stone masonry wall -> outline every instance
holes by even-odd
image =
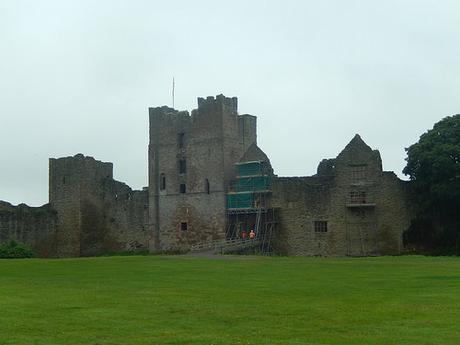
[[[383,255],[388,254],[400,253],[403,249],[402,236],[402,232],[409,228],[411,220],[415,214],[411,204],[409,191],[410,183],[406,181],[402,181],[392,172],[383,172],[380,188],[380,194],[378,195],[376,212],[378,221],[377,224],[379,247],[379,253]]]
[[[323,256],[336,255],[365,256],[369,255],[398,254],[402,249],[402,234],[408,227],[411,216],[407,198],[406,184],[397,178],[394,173],[382,171],[380,154],[367,146],[357,135],[335,160],[324,160],[319,166],[317,175],[303,178],[274,178],[272,204],[279,209],[279,224],[276,245],[277,252],[289,255],[319,255]],[[323,232],[315,231],[315,221],[327,221],[327,231]],[[358,195],[358,200],[354,199]]]
[[[113,163],[105,163],[79,154],[73,157],[67,157],[56,159],[50,159],[50,203],[57,213],[57,231],[56,240],[57,256],[89,256],[118,251],[144,249],[148,248],[150,237],[147,226],[148,208],[148,191],[134,191],[126,185],[113,179]]]
[[[149,181],[149,202],[150,224],[153,233],[154,243],[152,251],[166,251],[187,250],[192,244],[206,240],[223,238],[225,234],[226,218],[226,202],[225,198],[227,185],[234,176],[234,165],[256,138],[255,130],[256,124],[255,117],[248,115],[238,116],[237,111],[237,99],[220,96],[198,99],[198,108],[191,113],[178,111],[167,107],[150,108]],[[185,170],[181,171],[180,161],[185,162]],[[185,186],[185,193],[180,192],[181,184]]]
[[[30,207],[24,204],[14,206],[6,202],[0,201],[0,243],[5,243],[11,240],[26,244],[31,247],[35,255],[39,257],[50,257],[55,256],[56,247],[55,236],[56,232],[57,218],[56,212],[47,204],[40,207]]]

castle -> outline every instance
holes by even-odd
[[[284,255],[358,256],[396,254],[402,251],[402,234],[408,228],[411,217],[407,190],[408,182],[401,181],[393,172],[382,171],[380,152],[370,149],[357,134],[336,158],[321,161],[316,175],[308,177],[279,177],[275,175],[266,154],[257,146],[256,117],[248,114],[238,115],[237,99],[219,95],[215,97],[198,98],[198,108],[189,113],[166,107],[149,108],[150,128],[149,155],[149,186],[138,192],[113,179],[113,165],[80,155],[49,160],[49,203],[41,207],[13,206],[6,202],[0,202],[0,243],[13,239],[31,246],[39,257],[65,257],[90,256],[124,251],[185,252],[207,243],[248,243],[240,239],[251,230],[256,231],[257,239],[254,243],[263,252]]]

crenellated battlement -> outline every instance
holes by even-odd
[[[214,118],[218,115],[223,115],[225,114],[238,115],[238,102],[237,97],[225,97],[223,94],[215,96],[209,96],[205,98],[197,97],[198,109],[193,109],[190,114],[188,111],[180,111],[167,106],[155,107],[149,108],[150,120],[156,122],[186,122],[190,121],[193,122],[198,121],[204,117],[211,116]]]
[[[237,97],[226,97],[221,94],[214,97],[209,95],[206,99],[200,97],[197,99],[198,103],[198,113],[209,112],[221,112],[235,114],[236,116],[238,109],[238,102]]]
[[[149,112],[151,119],[155,119],[157,121],[162,121],[169,120],[167,121],[176,120],[182,120],[186,119],[186,120],[190,118],[190,115],[188,111],[180,111],[173,108],[171,108],[167,106],[162,106],[160,107],[151,107],[149,108]]]

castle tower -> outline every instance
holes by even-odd
[[[66,157],[55,159],[51,158],[49,162],[49,198],[51,206],[57,213],[56,240],[56,256],[63,257],[90,256],[111,252],[145,250],[148,246],[150,235],[146,225],[147,221],[147,190],[139,191],[133,190],[125,184],[113,179],[113,164],[96,160],[92,157],[78,154],[72,157]]]
[[[57,211],[58,218],[56,240],[57,256],[64,257],[72,257],[84,255],[94,255],[95,253],[87,250],[87,242],[93,245],[99,240],[93,237],[99,235],[104,228],[103,205],[101,199],[100,192],[103,181],[112,178],[113,164],[100,162],[91,157],[86,157],[81,154],[75,156],[56,159],[49,158],[49,200],[52,208]]]
[[[241,157],[250,145],[256,142],[256,117],[249,115],[237,115],[237,98],[229,98],[219,95],[215,97],[198,98],[198,109],[193,110],[191,114],[166,107],[150,108],[149,177],[149,210],[150,226],[153,236],[152,251],[166,251],[187,250],[194,243],[223,238],[225,234],[226,206],[225,194],[229,181],[234,178],[234,165]]]

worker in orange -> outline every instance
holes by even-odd
[[[254,230],[251,230],[249,235],[250,239],[254,239],[255,238],[255,234]]]

